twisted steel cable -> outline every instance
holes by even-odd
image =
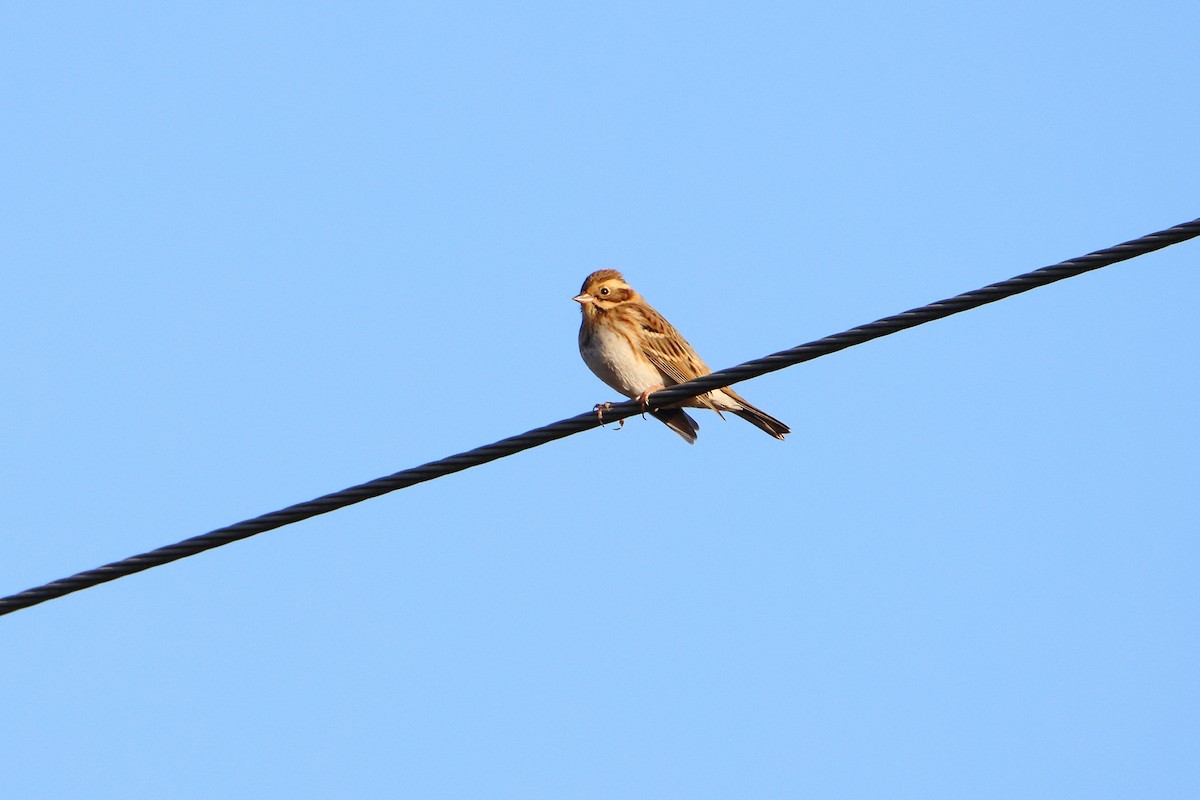
[[[0,599],[0,616],[12,612],[351,505],[410,486],[474,467],[601,425],[596,412],[588,412],[489,444],[269,513],[11,595]],[[652,394],[650,408],[666,407],[703,393],[821,357],[863,343],[1170,246],[1200,236],[1200,218],[1174,227],[949,298],[878,320],[656,392]],[[604,423],[622,420],[643,411],[636,401],[617,403],[604,411]]]

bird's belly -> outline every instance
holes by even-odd
[[[579,346],[582,358],[595,375],[612,388],[630,398],[636,398],[647,389],[667,382],[657,368],[643,355],[634,349],[625,337],[598,325],[592,336],[586,338],[581,330]]]

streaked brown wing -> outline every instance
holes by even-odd
[[[630,311],[633,322],[641,328],[640,341],[643,353],[661,372],[675,383],[681,383],[710,373],[711,369],[707,366],[683,336],[661,314],[651,307],[642,303],[629,303],[622,306]],[[708,407],[714,407],[700,396],[696,402]]]

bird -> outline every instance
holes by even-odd
[[[573,300],[580,304],[582,319],[578,340],[580,355],[592,372],[610,387],[631,399],[636,399],[647,410],[649,396],[655,391],[712,373],[685,338],[629,284],[618,270],[602,269],[590,274]],[[781,441],[790,430],[786,424],[755,407],[730,388],[725,386],[684,401],[679,405],[733,413]],[[692,445],[696,440],[700,425],[680,407],[650,409],[649,413]],[[596,408],[600,414],[605,403]]]

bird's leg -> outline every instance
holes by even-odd
[[[612,402],[606,402],[604,403],[596,404],[593,409],[597,415],[599,422],[602,427],[604,426],[604,420],[603,415],[604,411],[612,409]],[[623,420],[621,420],[622,424]]]
[[[612,409],[612,402],[606,402],[601,404],[596,404],[594,408],[601,426],[604,427],[604,422],[603,415],[604,411]],[[622,419],[618,420],[618,430],[622,429],[625,421],[623,417]]]
[[[637,399],[640,404],[643,418],[644,418],[649,405],[648,401],[649,395],[657,391],[664,389],[665,385],[660,383],[648,388],[641,393]]]

